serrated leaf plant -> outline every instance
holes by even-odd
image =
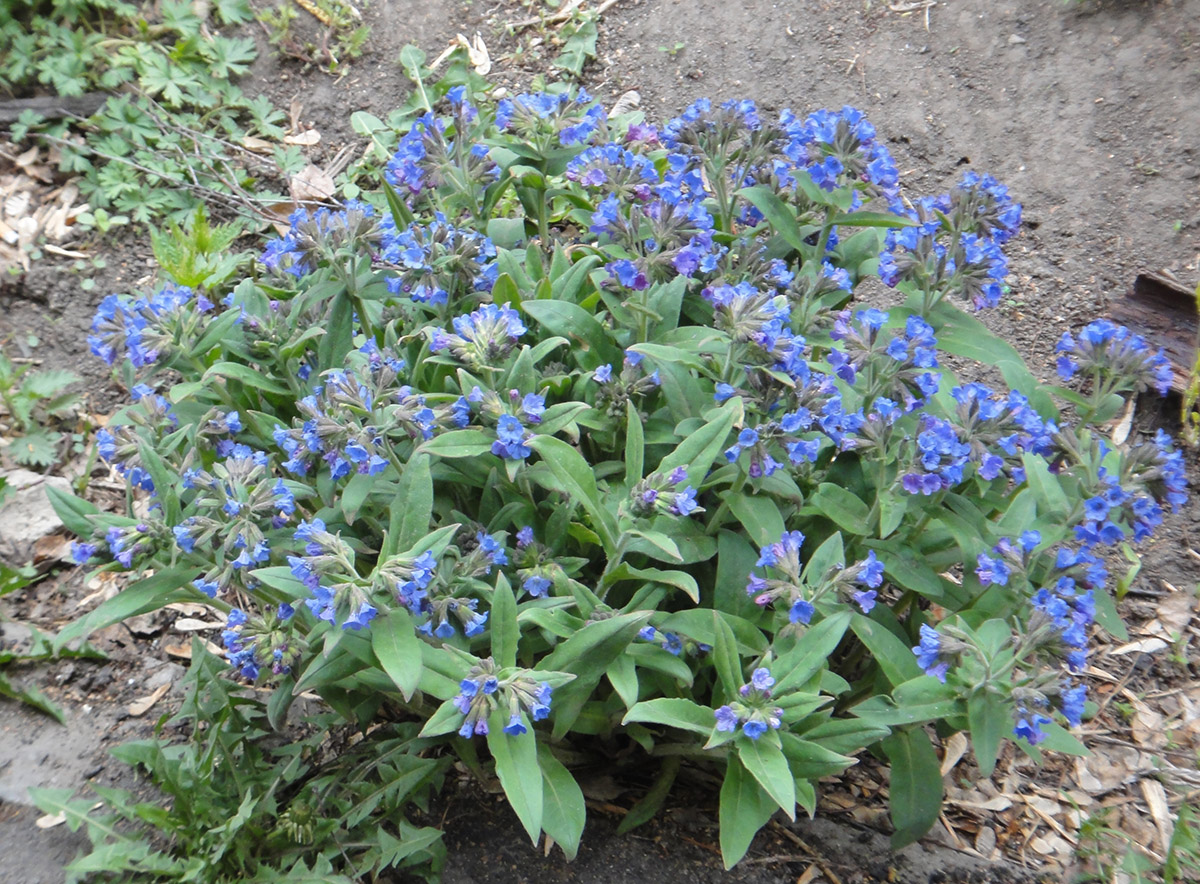
[[[843,772],[867,746],[890,761],[896,843],[917,839],[937,817],[941,780],[929,726],[970,733],[981,771],[989,774],[1006,741],[1027,753],[1084,751],[1069,731],[1088,711],[1082,674],[1092,630],[1123,630],[1107,586],[1103,547],[1139,543],[1184,496],[1182,462],[1166,436],[1117,445],[1100,426],[1110,398],[1161,382],[1161,362],[1126,333],[1092,326],[1061,344],[1064,377],[1084,390],[1045,386],[974,314],[998,302],[1005,276],[1004,243],[1019,231],[1020,208],[992,177],[969,172],[940,197],[902,200],[896,167],[872,126],[853,108],[765,119],[751,102],[697,103],[659,128],[634,115],[612,118],[583,92],[523,93],[493,103],[458,86],[401,137],[378,193],[337,210],[297,210],[288,233],[266,244],[254,273],[219,293],[171,287],[147,296],[112,295],[99,308],[91,349],[124,372],[135,398],[98,436],[99,450],[152,505],[145,517],[106,514],[59,494],[62,519],[81,536],[76,559],[106,570],[154,571],[60,637],[188,597],[229,611],[224,641],[232,677],[270,686],[277,721],[297,694],[310,691],[355,727],[415,719],[424,738],[497,778],[532,840],[544,832],[573,856],[586,811],[570,765],[635,752],[640,764],[666,766],[637,820],[662,803],[682,759],[720,773],[721,852],[732,866],[773,813],[815,812],[820,778]],[[855,302],[864,282],[877,276],[892,289],[866,306]],[[1010,389],[977,383],[974,364],[995,368]]]

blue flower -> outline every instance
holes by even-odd
[[[948,662],[940,658],[942,647],[942,637],[938,632],[927,624],[922,623],[920,629],[920,644],[912,649],[917,658],[918,663],[926,674],[937,678],[944,684],[949,667]]]
[[[1087,693],[1087,687],[1083,683],[1072,687],[1064,687],[1060,695],[1060,710],[1071,727],[1079,727],[1084,713]]]
[[[517,418],[507,414],[500,416],[497,427],[497,441],[492,444],[491,450],[493,454],[509,460],[524,460],[533,452],[525,443],[527,436],[525,429]]]

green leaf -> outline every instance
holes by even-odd
[[[721,853],[726,870],[730,869],[745,856],[755,835],[770,818],[777,804],[761,787],[736,756],[729,757],[720,794],[719,817]]]
[[[33,686],[22,688],[17,686],[9,680],[4,672],[0,670],[0,696],[4,696],[26,704],[54,718],[61,724],[66,724],[65,715],[62,709],[43,694],[38,688]]]
[[[652,819],[662,807],[676,778],[681,762],[680,755],[664,757],[659,773],[650,789],[630,809],[617,827],[617,834],[622,835]]]
[[[541,455],[543,461],[571,498],[580,503],[592,518],[593,524],[607,553],[611,555],[615,553],[617,530],[616,521],[612,514],[602,505],[597,488],[594,470],[577,450],[567,443],[551,436],[537,435],[529,439],[527,444]]]
[[[720,611],[712,611],[715,639],[713,655],[714,664],[721,684],[728,698],[734,698],[744,682],[743,673],[736,641],[731,628]]]
[[[761,737],[756,740],[747,738],[738,740],[738,753],[743,764],[763,789],[785,813],[791,820],[795,821],[795,788],[794,777],[780,748]]]
[[[979,320],[947,302],[941,302],[933,308],[926,320],[935,327],[939,349],[950,354],[972,359],[984,365],[998,368],[1009,388],[1025,393],[1036,411],[1044,418],[1057,417],[1057,410],[1049,393],[1034,377],[1015,348],[1002,338],[994,334]]]
[[[710,735],[716,723],[713,710],[685,698],[659,698],[636,703],[627,713],[622,721],[622,725],[634,722],[664,725],[693,732],[705,737]]]
[[[1028,486],[1032,490],[1039,505],[1040,515],[1050,515],[1059,520],[1065,520],[1071,511],[1072,507],[1057,475],[1050,472],[1046,458],[1027,451],[1022,457]]]
[[[93,504],[47,483],[43,488],[55,512],[66,528],[76,535],[85,539],[92,536],[93,525],[88,516],[100,514],[100,509]]]
[[[725,499],[731,512],[746,530],[748,536],[760,549],[779,541],[785,530],[784,521],[777,502],[770,496],[730,492]]]
[[[434,501],[434,491],[429,456],[424,453],[415,453],[406,463],[390,507],[388,534],[380,555],[380,562],[386,562],[396,551],[407,549],[427,534],[432,517]]]
[[[835,216],[830,223],[834,225],[841,225],[859,228],[888,228],[892,229],[917,226],[918,222],[906,217],[888,213],[865,211],[859,211],[846,214],[840,214]]]
[[[681,466],[687,468],[691,483],[697,487],[706,476],[714,460],[725,449],[725,442],[731,429],[741,413],[741,398],[735,397],[716,411],[706,423],[690,435],[669,455],[657,466],[657,471],[666,474]]]
[[[635,568],[624,562],[611,573],[611,582],[615,583],[622,580],[641,580],[654,582],[682,590],[698,605],[700,601],[700,590],[695,578],[687,572],[676,570],[666,570],[654,568],[647,568],[643,569]]]
[[[35,431],[13,439],[7,449],[18,464],[42,468],[52,466],[57,458],[57,446],[62,437],[62,433],[46,430],[35,430]]]
[[[352,526],[359,512],[372,490],[379,481],[379,477],[361,473],[355,473],[342,489],[339,502],[346,524]]]
[[[715,646],[717,641],[717,634],[712,610],[698,608],[671,613],[658,625],[661,630],[679,633],[700,642]],[[762,654],[768,649],[768,643],[762,632],[753,622],[722,611],[720,615],[721,621],[730,628],[737,642],[738,652],[741,656],[757,656]]]
[[[995,764],[999,754],[1002,739],[1012,730],[1012,718],[1010,706],[997,694],[984,688],[971,694],[967,700],[967,711],[972,745],[982,777],[990,777],[995,768]]]
[[[842,754],[827,746],[810,739],[804,739],[782,730],[779,734],[783,753],[788,760],[790,771],[795,778],[815,780],[826,776],[837,775],[855,763],[854,759]]]
[[[882,747],[891,764],[890,789],[890,808],[893,825],[892,848],[898,849],[916,841],[930,829],[940,814],[943,791],[943,785],[938,758],[924,729],[915,728],[901,731],[882,741]]]
[[[426,722],[418,735],[421,738],[431,738],[455,732],[462,726],[464,716],[455,703],[453,699],[446,699]],[[507,725],[507,720],[503,723]]]
[[[623,357],[621,351],[609,338],[608,333],[592,314],[575,304],[563,301],[529,299],[521,302],[520,309],[536,321],[549,333],[565,337],[572,341],[576,348],[575,353],[580,365],[585,368],[594,368],[606,363],[619,365]]]
[[[867,647],[892,685],[898,685],[921,676],[922,671],[911,648],[880,623],[856,612],[852,619],[852,627],[855,634]]]
[[[811,626],[804,632],[794,646],[772,664],[775,671],[780,673],[774,691],[776,695],[783,695],[788,691],[804,684],[823,667],[827,665],[828,659],[840,642],[851,620],[852,612],[842,611]]]
[[[868,506],[848,489],[832,483],[822,483],[815,494],[808,501],[802,512],[819,514],[829,518],[841,528],[852,534],[863,536],[872,534]]]
[[[746,199],[758,209],[771,226],[772,230],[778,234],[797,252],[804,252],[806,248],[794,211],[778,197],[776,193],[766,186],[755,186],[741,189],[737,195]]]
[[[382,617],[373,622],[371,628],[372,646],[386,674],[392,679],[407,701],[411,700],[418,687],[423,669],[421,640],[417,638],[411,616],[407,610],[401,607],[395,607]]]
[[[582,833],[586,820],[586,807],[583,793],[575,779],[566,768],[552,753],[547,744],[539,743],[537,747],[537,756],[543,779],[543,818],[542,825],[546,832],[563,850],[568,860],[573,860],[577,854]]]
[[[495,440],[495,435],[479,429],[462,429],[443,433],[423,442],[413,454],[424,454],[448,459],[459,458],[473,458],[490,452],[492,444]]]
[[[288,388],[272,379],[268,373],[254,369],[249,366],[238,363],[228,362],[218,362],[209,368],[200,380],[207,381],[215,377],[219,377],[236,380],[248,386],[268,392],[283,395],[290,395]]]
[[[496,587],[493,594],[491,611],[489,617],[492,657],[500,668],[516,666],[518,641],[520,636],[515,598],[507,578],[501,573],[498,578]]]
[[[962,714],[964,710],[955,689],[939,682],[934,677],[922,675],[895,688],[892,697],[881,695],[872,696],[853,708],[854,713],[873,726],[890,727],[933,721]]]
[[[626,467],[625,474],[627,487],[631,489],[644,477],[644,432],[641,417],[632,399],[626,401],[626,418],[625,463]]]
[[[503,728],[510,722],[507,707],[501,706],[493,710],[489,718],[488,746],[493,756],[497,776],[511,805],[536,846],[540,835],[543,819],[543,798],[544,794],[542,770],[539,764],[536,735],[531,732],[514,736],[504,733]],[[528,730],[530,724],[522,712],[520,717]]]

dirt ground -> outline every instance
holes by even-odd
[[[1025,206],[1024,231],[1009,247],[1012,291],[1000,309],[981,316],[991,329],[1016,344],[1041,374],[1049,374],[1056,338],[1111,309],[1142,271],[1166,271],[1191,288],[1200,276],[1200,0],[939,0],[935,3],[874,0],[620,0],[603,15],[598,58],[585,69],[583,84],[606,102],[635,89],[650,119],[663,122],[698,97],[755,99],[768,112],[854,105],[864,110],[895,154],[909,194],[940,193],[967,167],[996,175]],[[1104,770],[1061,764],[1036,771],[1007,758],[991,787],[1004,799],[1007,783],[1022,782],[1021,794],[998,811],[971,808],[977,788],[968,760],[950,776],[951,796],[962,798],[925,843],[891,856],[878,832],[884,773],[869,760],[834,785],[817,822],[768,828],[736,871],[720,872],[713,803],[680,795],[662,821],[617,839],[611,808],[632,796],[596,790],[579,860],[571,865],[532,849],[504,804],[466,784],[445,806],[450,861],[446,882],[633,882],[649,878],[751,882],[795,881],[817,863],[811,881],[996,881],[1068,878],[1074,816],[1056,797],[1060,785],[1093,808],[1109,805],[1130,837],[1156,850],[1162,834],[1143,785],[1153,757],[1195,764],[1195,711],[1200,705],[1196,614],[1185,598],[1177,654],[1109,651],[1097,655],[1093,684],[1107,711],[1083,735]],[[81,842],[60,827],[44,831],[30,824],[37,814],[21,807],[28,785],[78,785],[129,777],[106,754],[108,747],[148,728],[173,699],[169,693],[149,715],[130,717],[126,704],[178,676],[165,628],[140,636],[117,626],[100,638],[113,659],[21,675],[40,681],[69,711],[66,729],[7,702],[0,703],[0,853],[12,884],[62,881],[61,865]],[[495,32],[496,23],[529,15],[520,5],[374,0],[365,13],[372,30],[365,54],[341,80],[263,55],[245,89],[263,88],[284,108],[295,96],[323,139],[311,158],[319,162],[353,139],[348,115],[361,108],[382,117],[402,100],[408,85],[394,61],[401,46],[413,41],[434,57],[457,32],[481,32],[493,52],[499,81],[520,88],[546,63],[503,58],[516,41]],[[86,356],[85,331],[99,298],[145,281],[153,269],[145,243],[128,236],[93,246],[109,258],[90,293],[68,265],[43,261],[21,280],[0,282],[0,338],[20,348],[31,330],[41,342],[29,355],[75,368],[86,376],[93,409],[101,412],[121,397],[101,363]],[[1144,565],[1124,608],[1137,636],[1151,635],[1200,579],[1193,502],[1142,549]],[[6,604],[9,616],[48,626],[70,615],[70,603],[88,594],[78,573]],[[1147,401],[1138,421],[1173,427],[1174,413]],[[1156,739],[1168,730],[1181,738],[1170,745]]]

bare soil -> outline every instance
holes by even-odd
[[[636,89],[651,120],[665,120],[699,97],[756,99],[765,111],[854,105],[864,110],[893,150],[909,194],[940,193],[967,168],[994,173],[1025,206],[1024,231],[1009,247],[1012,290],[1002,306],[980,318],[1023,352],[1037,373],[1049,375],[1056,338],[1109,310],[1142,271],[1168,271],[1190,287],[1200,278],[1200,0],[939,0],[935,3],[871,0],[621,0],[604,14],[598,58],[585,71],[583,85],[606,101]],[[1092,685],[1104,708],[1082,736],[1096,754],[1093,768],[1058,759],[1040,769],[1007,757],[982,794],[969,755],[947,777],[951,796],[960,798],[925,843],[892,855],[881,833],[887,771],[869,757],[829,789],[816,822],[768,827],[739,868],[723,874],[716,850],[714,801],[682,786],[661,820],[620,838],[614,829],[637,784],[592,785],[585,845],[574,865],[533,849],[501,799],[466,781],[441,806],[450,852],[447,882],[630,882],[656,878],[703,881],[1002,881],[1071,879],[1071,844],[1079,828],[1060,786],[1089,813],[1106,806],[1132,839],[1161,855],[1162,829],[1151,812],[1144,783],[1173,777],[1149,776],[1155,758],[1195,770],[1200,685],[1195,608],[1184,599],[1200,578],[1194,531],[1198,505],[1192,502],[1142,548],[1143,566],[1123,607],[1135,637],[1156,635],[1169,609],[1183,636],[1173,648],[1147,654],[1110,647],[1096,656]],[[61,828],[38,830],[23,803],[26,786],[128,781],[107,747],[147,731],[172,698],[142,717],[131,717],[126,707],[160,679],[178,680],[166,622],[157,632],[139,635],[115,626],[97,640],[113,657],[105,663],[79,661],[15,674],[40,685],[69,711],[66,728],[8,702],[0,702],[0,855],[12,884],[62,881],[61,866],[83,842]],[[365,12],[372,31],[364,54],[340,80],[269,55],[266,43],[247,89],[261,88],[283,108],[298,100],[303,120],[323,133],[311,159],[321,163],[354,138],[348,116],[361,108],[384,118],[409,88],[395,61],[401,45],[417,42],[433,58],[457,32],[481,32],[493,54],[496,80],[518,89],[544,71],[554,31],[505,35],[496,26],[530,14],[517,3],[375,0]],[[123,396],[106,367],[86,356],[85,331],[100,297],[148,283],[154,268],[144,241],[126,236],[91,246],[109,261],[90,293],[80,289],[81,274],[48,257],[22,278],[0,281],[0,338],[18,353],[83,373],[94,412],[105,413]],[[52,629],[88,591],[79,572],[68,572],[1,603],[8,617]],[[1141,402],[1138,424],[1178,430],[1176,403]],[[971,795],[1013,797],[1000,811],[971,808]],[[20,642],[20,627],[8,624],[4,642]]]

